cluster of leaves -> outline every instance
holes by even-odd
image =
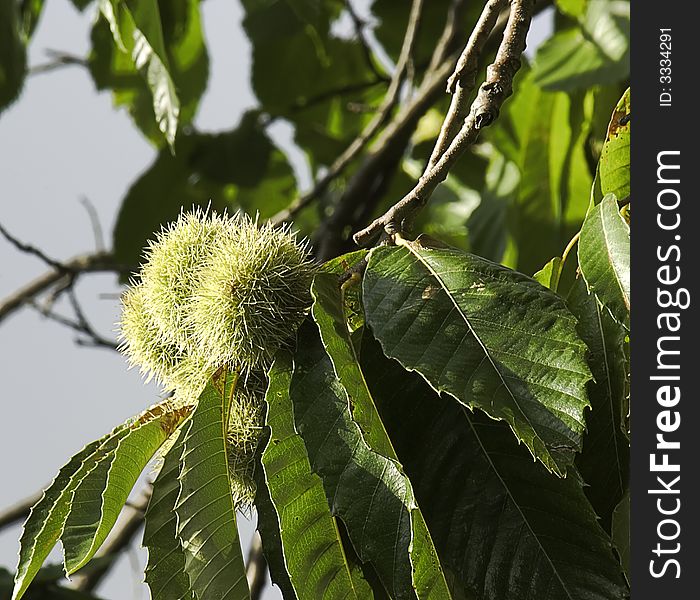
[[[325,264],[312,283],[312,313],[298,331],[296,349],[279,352],[269,373],[264,439],[258,450],[256,509],[271,576],[287,598],[579,598],[627,598],[629,422],[629,90],[623,94],[629,72],[629,2],[621,0],[558,0],[553,34],[519,75],[500,117],[439,188],[415,226],[451,244],[450,248],[427,237],[341,256]],[[244,28],[252,44],[252,84],[261,106],[246,113],[235,130],[208,135],[190,126],[207,81],[207,57],[197,0],[101,0],[88,64],[98,89],[109,89],[150,141],[161,149],[154,163],[133,185],[124,199],[114,233],[114,254],[120,263],[135,266],[147,239],[184,207],[209,204],[272,216],[299,196],[292,168],[264,130],[274,119],[288,121],[314,175],[321,174],[364,127],[380,102],[388,77],[374,50],[337,30],[347,11],[340,0],[259,2],[244,0]],[[62,540],[68,574],[85,566],[104,540],[140,473],[158,450],[166,456],[153,486],[143,540],[150,553],[146,579],[154,599],[249,597],[230,490],[225,428],[236,376],[222,371],[208,385],[191,411],[159,405],[84,448],[60,471],[25,525],[13,598],[22,596],[56,542]],[[25,54],[42,2],[1,2],[1,31],[0,108],[17,96],[26,70]],[[427,108],[370,213],[381,213],[413,185],[417,168],[430,153],[445,106]],[[373,1],[373,41],[389,59],[397,59],[408,11],[392,0]],[[448,1],[427,2],[414,57],[416,80],[422,76],[444,22]],[[359,165],[353,164],[296,221],[305,234],[315,231]],[[361,259],[367,259],[365,274],[339,285],[339,277]],[[482,7],[465,10],[463,28],[468,33]]]

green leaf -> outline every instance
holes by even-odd
[[[331,24],[343,5],[336,0],[324,0],[320,2],[261,2],[246,0],[243,4],[246,14],[243,24],[252,46],[251,84],[264,112],[283,117],[294,125],[295,140],[305,151],[313,168],[331,164],[372,117],[371,111],[348,110],[349,105],[372,107],[377,105],[388,82],[378,78],[368,65],[362,45],[356,39],[342,39],[330,34]]]
[[[142,545],[148,549],[148,562],[145,572],[145,580],[149,587],[152,600],[195,600],[194,593],[190,590],[188,577],[184,570],[185,564],[184,554],[177,535],[177,519],[174,510],[179,490],[179,464],[183,448],[183,435],[181,430],[175,434],[177,438],[165,456],[163,464],[153,484],[152,494],[145,516],[145,526]]]
[[[485,179],[481,192],[480,204],[470,216],[467,222],[469,243],[469,251],[493,261],[515,267],[518,259],[517,250],[514,246],[514,236],[509,223],[516,204],[520,175],[518,166],[491,146],[488,150],[489,161],[485,173]],[[527,260],[524,252],[520,260]]]
[[[629,77],[630,3],[624,0],[589,0],[585,16],[581,17],[578,24],[557,32],[538,49],[533,66],[535,82],[544,89],[566,91],[589,88],[593,85],[615,83]]]
[[[345,290],[338,285],[338,276],[343,270],[338,268],[336,273],[320,273],[315,277],[312,287],[313,304],[312,313],[320,331],[323,344],[330,359],[335,373],[350,400],[351,416],[360,428],[364,441],[370,450],[398,465],[398,459],[377,410],[362,373],[357,353],[350,336],[350,330],[345,316],[346,310],[344,299]],[[422,514],[417,505],[409,505],[410,522],[403,525],[411,530],[407,537],[413,540],[408,550],[412,571],[412,582],[418,598],[449,598],[450,594],[440,563]],[[406,491],[412,494],[411,482],[404,475]],[[399,529],[398,535],[403,535]],[[352,531],[348,525],[352,538]]]
[[[189,577],[190,588],[199,599],[246,600],[250,598],[237,527],[236,514],[231,493],[231,485],[226,442],[231,401],[238,379],[237,373],[220,371],[206,386],[190,419],[185,425],[179,482],[180,490],[175,509],[178,521],[178,536],[185,555],[185,570]]]
[[[158,124],[154,110],[155,101],[152,88],[147,79],[148,74],[146,65],[139,73],[130,48],[135,44],[123,40],[125,36],[133,35],[134,21],[145,28],[147,38],[157,45],[163,42],[163,55],[157,48],[152,68],[157,72],[158,60],[167,67],[167,77],[152,80],[154,84],[163,84],[166,93],[162,98],[163,103],[169,97],[168,76],[172,80],[179,104],[179,110],[175,125],[183,126],[191,122],[195,115],[202,95],[206,87],[209,69],[209,61],[202,29],[199,4],[198,0],[176,0],[155,2],[137,3],[131,19],[124,11],[127,4],[113,0],[100,2],[104,13],[109,18],[98,19],[92,30],[92,50],[89,56],[89,68],[96,86],[100,90],[109,88],[113,91],[115,104],[128,109],[136,124],[154,145],[161,146],[166,140]],[[176,107],[163,104],[166,118]],[[158,8],[159,14],[153,12],[154,7]],[[157,35],[159,22],[161,34]]]
[[[159,6],[157,0],[142,0],[129,6],[125,0],[100,0],[99,4],[101,13],[108,23],[118,50],[129,55],[135,69],[141,73],[151,93],[153,111],[157,125],[169,145],[173,147],[178,127],[180,103],[171,75],[166,51]]]
[[[598,174],[600,181],[600,197],[613,193],[618,199],[623,200],[629,197],[630,193],[630,91],[629,87],[614,109],[608,128],[599,163]]]
[[[589,348],[589,362],[594,379],[588,383],[588,393],[592,410],[587,416],[587,430],[583,443],[583,451],[576,459],[576,464],[587,485],[585,491],[605,530],[610,532],[614,509],[626,491],[629,474],[629,442],[624,433],[624,406],[627,384],[627,373],[624,347],[626,332],[599,303],[593,294],[589,294],[583,281],[578,280],[569,295],[568,304],[572,312],[578,318],[577,331]]]
[[[540,598],[548,600],[619,600],[628,596],[618,563],[613,554],[610,539],[601,528],[583,492],[581,480],[574,468],[570,468],[566,478],[553,477],[520,446],[505,425],[469,411],[431,390],[417,374],[407,373],[396,361],[384,359],[376,341],[364,339],[362,361],[363,369],[399,456],[413,482],[418,500],[425,509],[426,519],[447,572],[454,578],[454,596],[479,600],[501,600],[505,598]]]
[[[270,384],[266,395],[267,411],[266,425],[270,428],[270,438],[262,453],[262,465],[265,479],[278,521],[285,565],[298,598],[365,598],[372,595],[365,581],[360,589],[355,588],[335,520],[330,511],[320,477],[312,472],[303,440],[295,430],[293,409],[289,396],[289,388],[293,367],[292,359],[288,352],[280,351],[269,374]]]
[[[137,418],[125,431],[97,464],[78,484],[72,493],[70,511],[61,536],[64,549],[66,574],[70,575],[85,565],[100,547],[113,527],[138,478],[158,449],[180,424],[189,412],[189,408],[170,409],[157,405]]]
[[[616,197],[612,195],[606,195],[601,203],[591,208],[584,222],[578,246],[578,254],[580,269],[588,288],[611,313],[615,319],[621,323],[625,323],[629,320],[630,300],[630,239],[629,226],[620,213]]]
[[[558,9],[563,13],[575,18],[581,17],[585,14],[588,3],[588,0],[555,0],[555,3]]]
[[[60,469],[55,479],[45,491],[38,503],[33,506],[24,526],[20,542],[19,562],[15,576],[15,583],[12,599],[17,600],[22,597],[27,588],[39,571],[43,563],[59,539],[70,510],[70,497],[76,486],[107,452],[110,445],[117,444],[114,440],[125,432],[127,425],[122,425],[106,436],[89,444]]]
[[[20,29],[20,17],[17,0],[0,0],[0,113],[17,98],[22,88],[26,74],[27,68],[26,48]]]
[[[427,248],[420,239],[415,242],[403,242],[400,247],[385,247],[372,250],[363,282],[363,299],[368,322],[388,356],[398,359],[407,369],[416,370],[428,380],[435,389],[448,392],[466,406],[483,410],[493,418],[506,421],[516,435],[549,470],[563,477],[576,451],[580,450],[585,423],[583,410],[589,405],[584,388],[591,375],[584,359],[585,347],[576,334],[574,317],[567,310],[562,299],[530,278],[480,258],[451,249]]]
[[[613,540],[618,553],[628,581],[631,573],[630,566],[630,495],[628,491],[616,507],[613,514],[612,530]]]
[[[540,270],[533,275],[533,278],[543,286],[556,292],[558,287],[559,279],[561,273],[562,261],[561,257],[554,257]]]
[[[513,193],[504,196],[509,204],[506,220],[503,216],[491,226],[492,235],[504,237],[503,231],[510,230],[515,242],[517,261],[513,266],[525,273],[533,273],[553,256],[557,255],[579,229],[589,204],[592,175],[587,159],[587,143],[594,104],[592,93],[567,94],[546,92],[534,83],[531,71],[518,78],[515,96],[504,106],[504,112],[488,134],[493,144],[505,158],[515,164],[520,172],[520,179]],[[480,248],[475,246],[472,251],[481,254]]]
[[[345,390],[337,379],[314,325],[306,321],[299,330],[294,372],[290,387],[297,428],[304,440],[312,469],[322,477],[327,499],[333,514],[338,516],[344,523],[354,547],[363,562],[371,561],[391,595],[397,599],[410,598],[413,593],[409,552],[411,537],[409,512],[414,506],[412,492],[398,464],[371,450],[365,442],[361,431],[350,412],[349,399]]]
[[[27,41],[31,39],[39,20],[44,6],[44,0],[21,0],[19,4],[21,28],[23,38]]]
[[[177,412],[163,412],[162,407],[157,405],[138,416],[121,425],[105,436],[89,444],[72,458],[59,472],[38,503],[33,507],[25,523],[20,542],[19,562],[15,578],[14,600],[20,599],[60,537],[65,542],[65,530],[69,519],[76,508],[73,503],[77,488],[85,489],[84,482],[88,479],[93,482],[97,479],[93,474],[98,468],[113,461],[115,452],[122,440],[144,424],[154,421],[163,426],[175,428],[173,423],[184,416]],[[97,501],[100,503],[103,487],[95,490]]]
[[[292,169],[283,153],[274,146],[262,128],[256,112],[250,112],[244,115],[238,128],[215,135],[192,133],[178,135],[174,156],[166,149],[162,150],[148,170],[132,185],[122,203],[113,234],[113,245],[116,261],[136,269],[148,239],[165,224],[176,219],[182,209],[189,210],[194,206],[232,212],[240,208],[264,218],[289,204],[296,194],[296,183]]]

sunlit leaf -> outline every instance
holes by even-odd
[[[183,435],[181,431],[174,434],[178,437],[165,456],[163,464],[153,484],[152,493],[145,516],[145,527],[143,537],[143,545],[148,551],[148,561],[145,571],[145,581],[149,587],[152,600],[196,600],[189,586],[189,579],[184,569],[185,564],[183,550],[177,535],[177,518],[174,510],[179,490],[179,464],[183,448]]]
[[[64,549],[66,573],[70,575],[86,564],[100,547],[113,527],[136,481],[157,450],[173,432],[189,412],[188,408],[172,410],[157,405],[139,417],[126,430],[115,445],[78,484],[72,493],[70,511],[61,536]]]
[[[546,92],[534,83],[531,72],[519,76],[516,82],[517,93],[504,107],[504,112],[487,134],[499,153],[516,166],[520,174],[519,181],[511,194],[498,194],[507,201],[506,215],[485,220],[486,228],[495,239],[503,238],[505,230],[513,236],[517,261],[513,266],[524,273],[532,274],[552,257],[560,254],[567,243],[579,229],[588,207],[592,180],[592,174],[587,157],[587,143],[594,97],[589,93],[571,94]],[[479,247],[474,247],[473,252],[480,254]]]
[[[629,317],[630,303],[630,235],[629,226],[620,213],[616,197],[612,195],[606,195],[601,203],[591,208],[582,227],[578,248],[578,253],[580,269],[588,287],[619,322],[626,323]]]
[[[238,533],[235,507],[233,503],[226,442],[232,396],[238,381],[238,374],[224,371],[216,375],[206,386],[191,417],[185,425],[183,441],[184,446],[179,477],[180,489],[175,508],[177,516],[177,534],[184,552],[185,570],[190,580],[190,588],[198,598],[215,598],[219,600],[248,600],[250,596]]]
[[[578,24],[557,32],[538,49],[533,68],[536,83],[545,89],[570,91],[590,87],[597,84],[615,83],[629,76],[630,3],[624,0],[589,0],[586,12]]]
[[[156,427],[172,432],[184,415],[184,410],[172,412],[158,405],[131,419],[102,438],[88,445],[71,459],[60,471],[31,512],[25,523],[20,543],[19,563],[15,577],[14,600],[20,599],[60,537],[63,542],[73,536],[80,542],[84,536],[95,532],[94,520],[98,519],[101,526],[100,535],[111,528],[121,507],[118,502],[124,496],[124,503],[133,484],[129,485],[129,479],[136,468],[136,462],[125,467],[124,462],[129,462],[130,458],[125,452],[130,443],[123,441],[133,435],[141,439],[144,432],[161,437],[152,430]],[[83,517],[89,513],[94,519],[85,519],[86,528],[81,531],[77,529],[68,530],[69,522],[75,525],[77,518],[74,514]],[[89,502],[85,505],[74,503],[77,489],[93,489],[93,496],[80,494]],[[104,487],[105,475],[112,472],[109,491]],[[105,493],[105,510],[103,515],[102,504],[102,493]],[[125,497],[120,485],[129,486]]]
[[[368,322],[387,355],[397,359],[408,369],[419,371],[435,389],[448,392],[465,405],[483,410],[493,418],[506,421],[517,436],[548,469],[563,476],[575,453],[580,449],[584,428],[584,410],[588,405],[585,389],[590,373],[584,359],[585,346],[575,333],[575,320],[561,298],[528,277],[472,255],[451,249],[427,247],[420,239],[397,246],[372,249],[363,282],[363,298]]]
[[[599,163],[598,173],[601,197],[608,194],[613,194],[620,200],[624,200],[630,196],[630,141],[631,119],[630,92],[629,87],[623,96],[615,107],[608,128]]]

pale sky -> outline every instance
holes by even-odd
[[[76,66],[29,77],[19,101],[0,116],[0,222],[19,239],[37,245],[54,259],[61,260],[96,249],[92,226],[79,198],[87,197],[96,208],[108,248],[111,244],[111,233],[120,203],[131,183],[148,167],[156,152],[132,124],[124,110],[114,111],[110,93],[97,94],[88,72]],[[127,371],[124,359],[113,351],[78,347],[74,343],[75,333],[41,317],[27,307],[0,324],[0,376],[3,410],[0,426],[1,481],[0,507],[5,507],[45,486],[74,452],[157,400],[158,390],[154,385],[144,386],[137,371]],[[235,126],[244,110],[257,104],[249,84],[249,45],[240,25],[242,10],[237,2],[209,0],[201,4],[211,64],[210,84],[201,104],[196,125],[203,130],[221,130]],[[46,63],[46,48],[83,56],[89,51],[89,33],[95,6],[80,15],[67,0],[46,1],[44,11],[30,48],[29,65]],[[113,274],[85,276],[76,290],[93,325],[105,336],[111,336],[118,316],[118,285]],[[142,584],[145,550],[136,550],[124,555],[97,592],[106,600],[147,599],[148,591]],[[39,259],[21,254],[0,238],[0,298],[47,270]],[[15,569],[20,527],[0,531],[0,565]],[[241,516],[239,526],[245,553],[255,525]],[[290,131],[282,125],[271,132],[278,141],[289,149]],[[551,25],[551,16],[537,21],[533,37],[537,41]],[[297,171],[306,180],[298,151],[291,156]],[[277,588],[268,587],[263,600],[282,598]],[[363,14],[369,2],[355,2]],[[56,308],[70,314],[64,303]]]

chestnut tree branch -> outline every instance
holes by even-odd
[[[407,28],[399,58],[396,67],[385,96],[375,115],[362,131],[333,163],[328,170],[319,180],[311,191],[301,196],[286,209],[273,216],[270,220],[273,224],[277,225],[291,218],[302,209],[323,194],[327,189],[331,182],[335,180],[360,153],[386,122],[399,98],[401,87],[407,71],[420,22],[423,0],[413,0]]]
[[[468,146],[475,142],[481,130],[489,125],[497,118],[500,108],[507,97],[511,95],[513,79],[520,67],[520,58],[525,48],[527,35],[534,10],[535,0],[512,0],[507,24],[495,60],[487,69],[486,80],[482,84],[468,114],[457,133],[432,167],[428,167],[414,188],[382,216],[354,236],[355,242],[361,246],[367,246],[384,231],[388,236],[405,230],[410,227],[412,221],[425,205],[435,189],[446,177],[451,167]],[[458,67],[453,76],[453,81],[460,81],[465,70]]]

